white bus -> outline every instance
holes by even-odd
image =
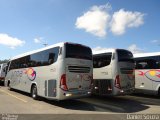
[[[91,87],[93,75],[93,71],[92,52],[90,48],[86,46],[78,44],[72,43],[59,43],[54,45],[53,45],[45,47],[45,48],[26,53],[22,55],[17,56],[11,59],[9,64],[8,71],[6,78],[5,78],[8,83],[9,88],[11,88],[19,90],[30,93],[33,98],[33,99],[37,99],[38,95],[44,97],[48,99],[62,100],[75,98],[79,98],[84,96],[88,96],[91,92]]]
[[[122,49],[110,49],[103,51],[99,51],[93,54],[93,88],[92,90],[93,94],[98,95],[105,95],[112,96],[129,94],[133,92],[134,90],[135,81],[134,70],[135,67],[132,53],[130,51]]]
[[[4,85],[4,83],[6,72],[7,63],[4,63],[0,64],[0,83],[1,81]]]
[[[160,95],[160,52],[156,52],[152,53],[140,53],[134,54],[134,58],[136,63],[135,78],[136,83],[135,86],[136,90],[134,91],[137,92],[155,95]]]

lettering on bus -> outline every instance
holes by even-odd
[[[22,77],[23,73],[23,71],[21,70],[17,70],[19,71],[14,71],[13,76],[20,77]]]
[[[25,74],[26,74],[29,80],[33,81],[34,79],[35,81],[36,76],[36,72],[33,68],[30,68],[26,69],[18,70],[14,71],[13,76],[14,77],[22,77],[24,73]]]

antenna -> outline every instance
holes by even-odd
[[[46,47],[48,45],[46,40],[45,43],[43,45]]]
[[[46,47],[48,44],[46,43],[42,44]]]

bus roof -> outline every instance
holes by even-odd
[[[25,56],[39,52],[45,50],[58,46],[61,46],[65,43],[63,42],[55,44],[48,46],[47,46],[43,48],[31,51],[21,54],[11,58],[11,60],[17,59]]]
[[[109,48],[111,49],[99,50],[95,50],[97,51],[92,50],[93,54],[99,54],[104,53],[113,52],[117,49],[113,48]]]
[[[96,54],[107,53],[111,52],[112,53],[116,51],[117,50],[124,50],[128,51],[130,50],[123,49],[113,48],[109,48],[111,49],[100,50],[96,51],[93,51],[93,54]]]
[[[10,61],[16,59],[29,55],[39,52],[40,52],[44,50],[50,49],[54,47],[59,47],[57,46],[61,47],[66,43],[72,44],[81,45],[85,47],[89,47],[81,44],[70,42],[61,42],[56,44],[55,44],[48,46],[47,46],[43,48],[31,51],[18,55],[10,59]]]
[[[133,54],[134,58],[142,57],[153,56],[160,56],[160,52],[153,52],[149,53],[139,53]]]

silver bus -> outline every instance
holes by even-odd
[[[135,88],[135,92],[143,93],[155,95],[160,95],[160,52],[155,52],[151,53],[140,53],[134,54],[135,64],[136,62],[135,76],[135,80],[136,81]]]
[[[3,63],[1,64],[0,65],[0,82],[4,84],[4,82],[6,74],[7,63]]]
[[[134,70],[135,67],[134,64],[133,56],[131,52],[127,50],[121,49],[110,49],[103,51],[99,51],[93,54],[93,86],[92,93],[98,95],[107,95],[112,96],[119,95],[123,95],[132,93],[134,90],[135,81]]]
[[[61,100],[76,98],[79,98],[84,96],[88,96],[91,92],[92,77],[93,71],[92,52],[90,48],[81,44],[69,43],[65,42],[67,43],[60,43],[53,45],[45,47],[45,48],[33,51],[14,57],[10,60],[8,68],[8,72],[5,79],[10,89],[15,89],[30,93],[33,98],[33,99],[37,99],[39,95],[48,99]]]

